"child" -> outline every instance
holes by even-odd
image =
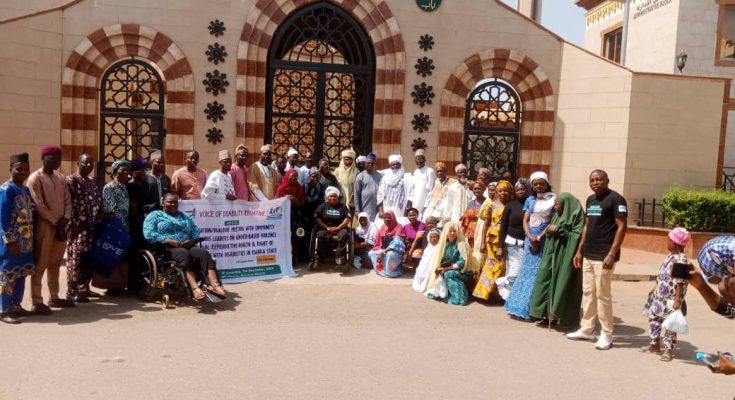
[[[654,287],[649,294],[645,309],[647,308],[650,328],[650,344],[642,348],[642,352],[661,354],[660,360],[668,362],[673,359],[677,333],[664,330],[662,333],[662,322],[673,312],[681,308],[686,291],[687,284],[685,280],[671,277],[674,263],[690,264],[684,252],[684,248],[691,239],[691,235],[686,229],[678,227],[669,232],[667,248],[670,252],[662,264]]]
[[[421,260],[416,270],[412,284],[412,288],[417,292],[422,293],[426,291],[428,284],[431,271],[430,270],[431,261],[435,247],[439,240],[441,233],[439,229],[434,228],[429,231],[428,238],[428,243],[424,249]]]

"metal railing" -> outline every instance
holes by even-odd
[[[661,201],[657,200],[654,198],[649,202],[645,197],[640,201],[636,201],[635,204],[637,208],[637,214],[634,220],[637,226],[652,227],[666,227],[666,220]]]
[[[724,191],[735,191],[735,167],[723,167],[721,189]]]

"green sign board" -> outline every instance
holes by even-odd
[[[430,12],[434,11],[439,8],[442,2],[442,0],[416,0],[416,3],[419,8],[426,12]]]

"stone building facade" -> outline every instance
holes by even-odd
[[[735,77],[735,46],[726,42],[735,38],[735,0],[704,0],[700,1],[678,0],[632,0],[629,14],[629,27],[625,65],[633,70],[669,74],[679,74],[677,55],[682,51],[688,55],[683,73],[692,75],[731,78]],[[624,14],[623,2],[604,0],[578,0],[576,4],[587,9],[584,48],[602,56],[606,55],[605,42],[618,34],[621,39]],[[735,124],[730,123],[723,127],[726,131],[722,158],[718,161],[719,167],[735,167]],[[735,121],[735,91],[731,88],[728,98],[728,121]]]
[[[17,151],[30,151],[34,165],[38,165],[37,148],[44,143],[59,143],[65,151],[62,169],[68,173],[81,152],[90,152],[103,160],[116,150],[129,157],[163,147],[169,170],[183,164],[185,150],[198,149],[204,169],[215,169],[217,151],[244,143],[254,156],[262,143],[273,141],[282,153],[289,144],[303,152],[310,147],[332,159],[343,146],[377,153],[383,166],[390,154],[402,154],[410,169],[414,147],[426,147],[428,160],[492,167],[497,175],[527,176],[534,170],[548,171],[556,190],[587,195],[587,174],[596,167],[608,170],[616,188],[630,198],[657,195],[673,184],[711,188],[717,184],[722,122],[729,104],[730,80],[659,73],[637,73],[569,43],[497,0],[410,1],[406,0],[120,0],[115,2],[38,0],[26,11],[18,1],[0,9],[0,64],[0,164]],[[697,146],[691,146],[690,132],[698,131]]]

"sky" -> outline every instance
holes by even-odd
[[[568,41],[581,46],[584,44],[584,34],[585,22],[584,18],[585,10],[575,5],[575,0],[546,0],[543,2],[542,15],[542,24],[547,28]],[[501,0],[515,8],[517,5],[517,0]]]

